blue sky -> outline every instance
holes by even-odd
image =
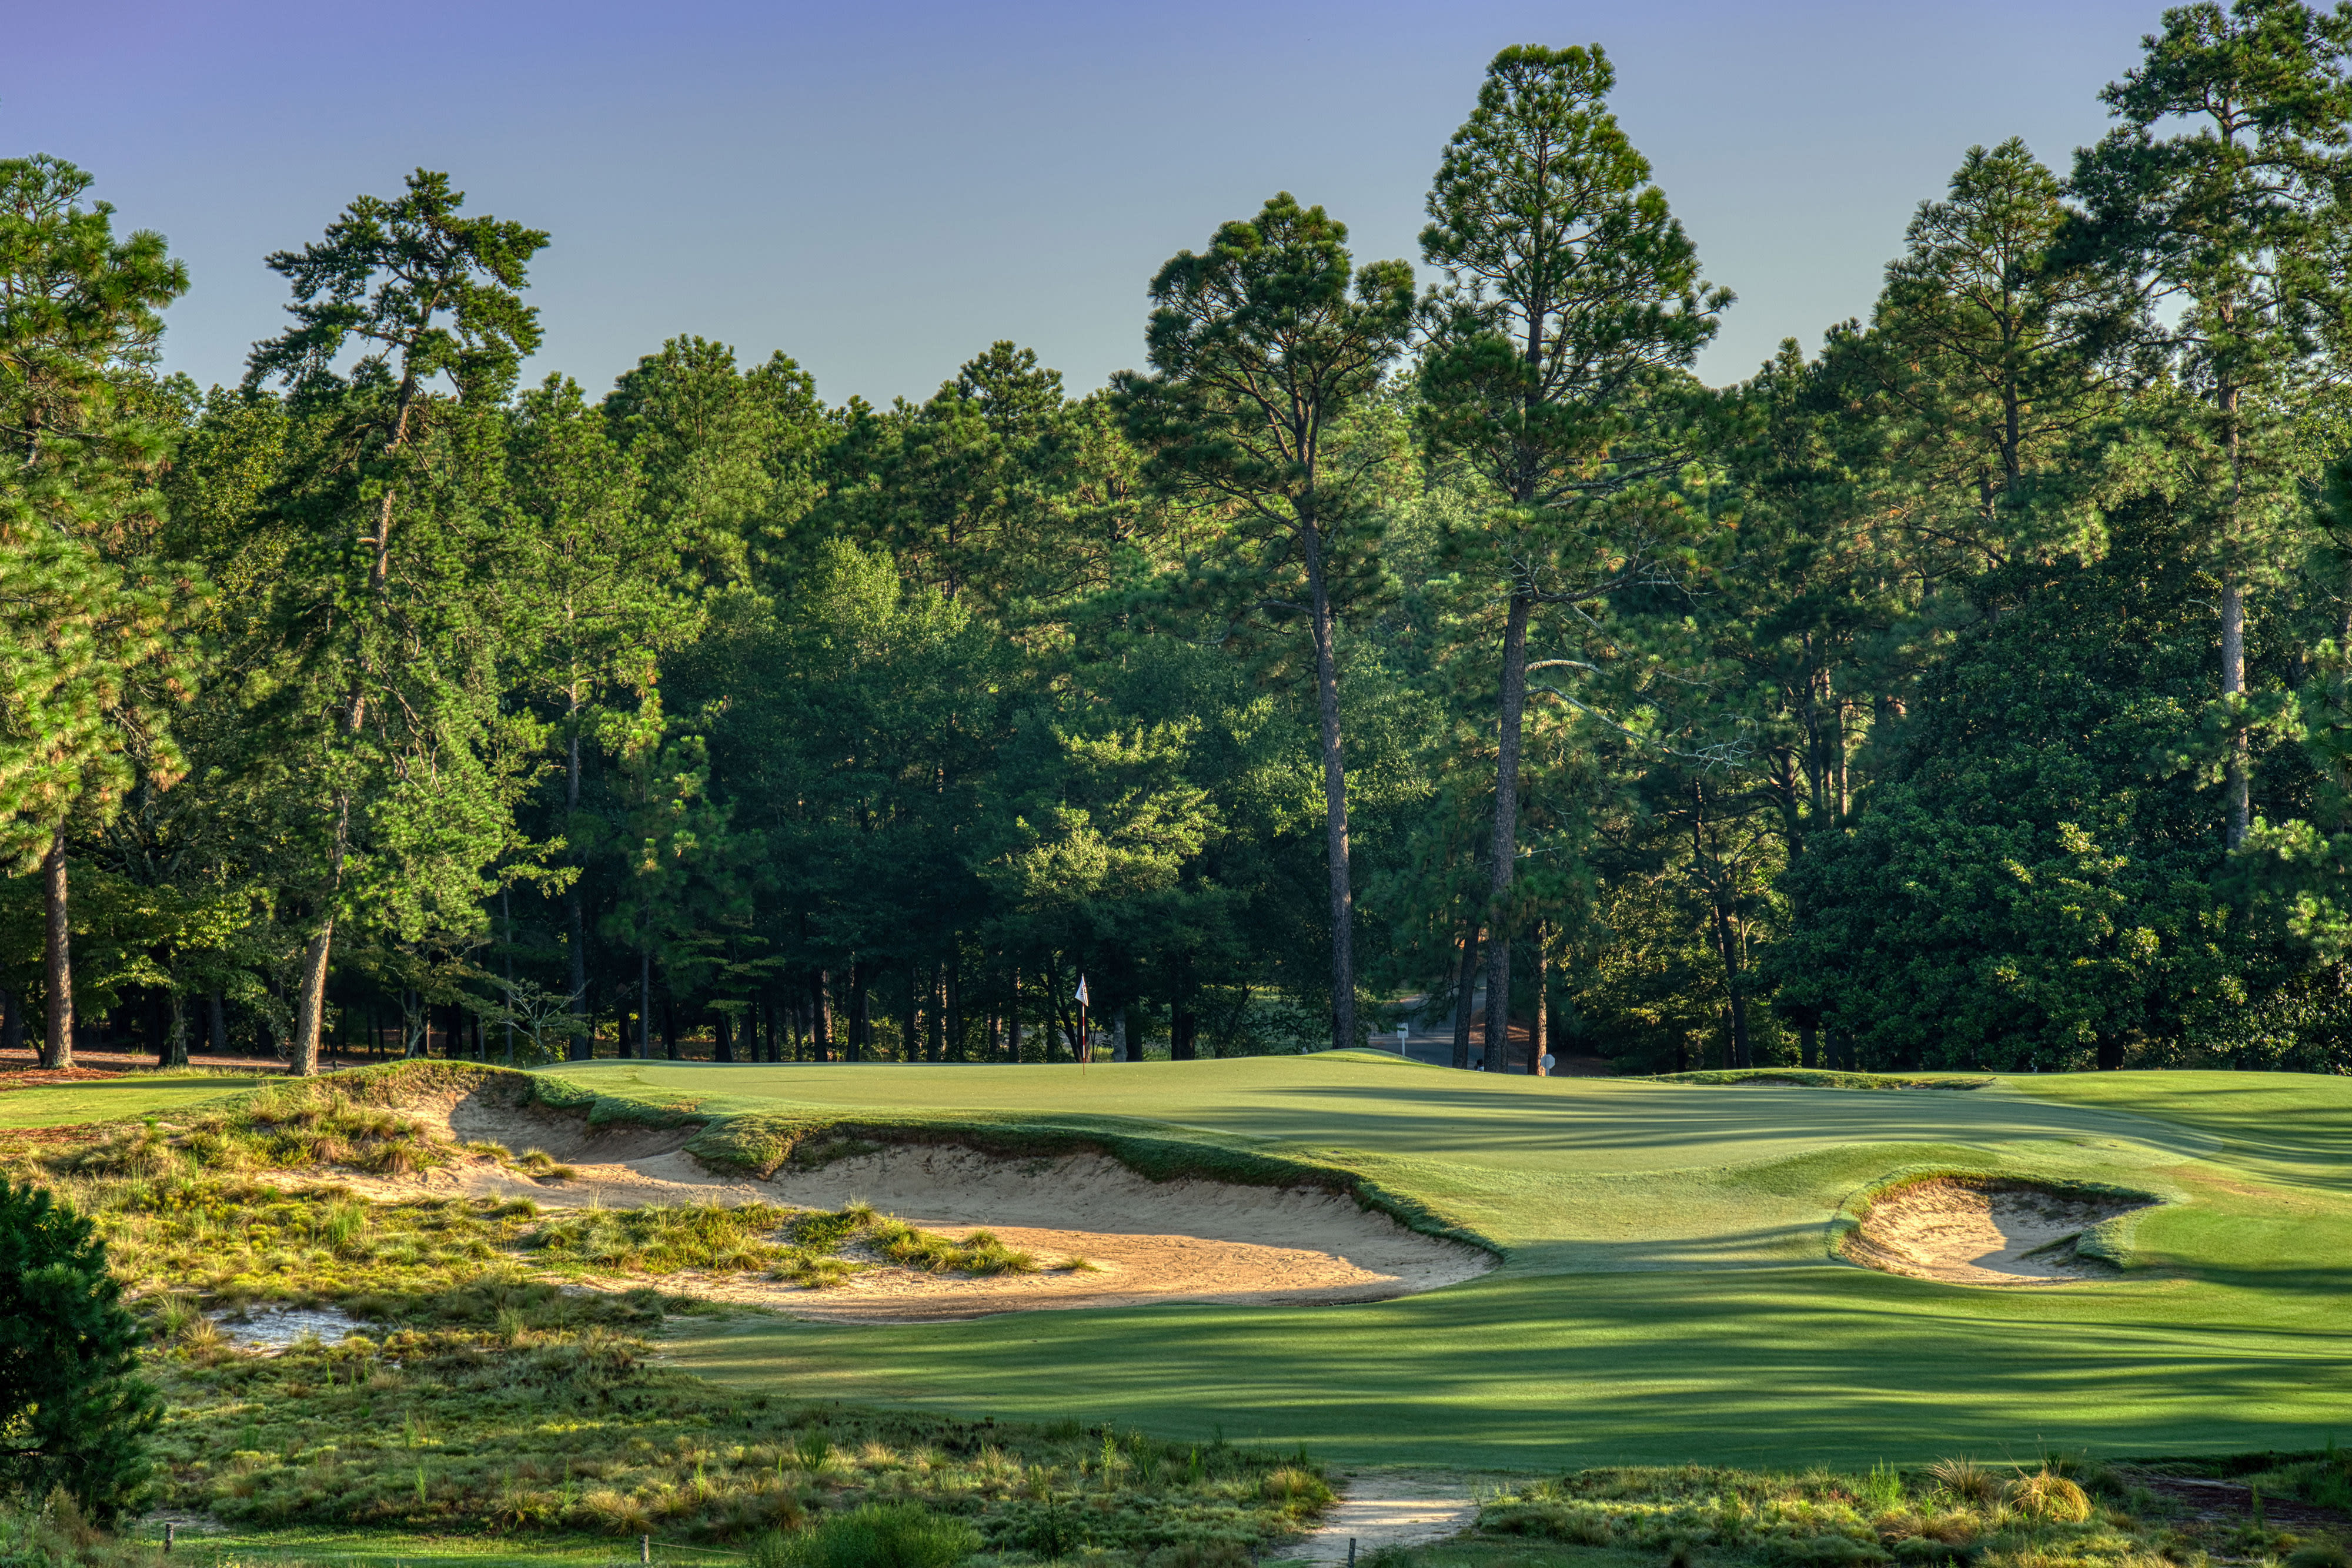
[[[415,0],[401,8],[257,0],[131,1],[20,15],[0,67],[0,151],[53,152],[88,167],[126,225],[162,229],[193,269],[194,289],[171,314],[167,362],[205,382],[235,380],[251,340],[276,331],[285,291],[261,257],[311,238],[358,192],[390,193],[416,164],[448,170],[477,209],[552,231],[531,288],[547,336],[531,372],[567,371],[595,392],[666,337],[688,332],[730,341],[748,361],[781,348],[812,370],[827,399],[923,397],[995,338],[1027,343],[1081,391],[1140,359],[1145,284],[1160,261],[1285,188],[1349,223],[1360,258],[1416,256],[1422,199],[1441,146],[1469,109],[1486,59],[1507,43],[1602,43],[1619,69],[1614,107],[1698,246],[1710,277],[1740,295],[1700,371],[1718,383],[1745,377],[1788,335],[1812,345],[1832,321],[1866,312],[1915,204],[1938,193],[1967,146],[2019,134],[2056,168],[2105,126],[2095,90],[2129,67],[2160,16],[2155,5],[1739,4],[1666,0],[1638,6],[1496,0],[1055,5],[551,4]]]

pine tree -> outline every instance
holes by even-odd
[[[110,559],[109,544],[161,511],[149,482],[164,445],[164,433],[126,401],[125,387],[151,367],[163,308],[187,288],[186,272],[152,231],[116,240],[109,204],[80,205],[91,178],[68,162],[40,157],[0,162],[0,857],[16,874],[40,866],[46,907],[47,1066],[70,1066],[74,1027],[68,836],[73,823],[95,824],[119,808],[139,767],[167,787],[179,767],[164,722],[188,673],[179,631],[194,580],[155,582]]]
[[[1377,392],[1403,346],[1412,316],[1412,271],[1400,260],[1351,268],[1345,225],[1281,193],[1252,221],[1223,225],[1206,253],[1180,252],[1153,278],[1147,342],[1151,375],[1122,371],[1113,383],[1132,437],[1150,454],[1150,471],[1171,490],[1232,510],[1236,551],[1245,551],[1246,611],[1306,621],[1312,643],[1326,821],[1334,1046],[1356,1044],[1353,888],[1337,642],[1340,608],[1377,587],[1374,509],[1386,482],[1386,451],[1374,442],[1349,446],[1348,420]]]
[[[2162,33],[2147,37],[2142,64],[2100,93],[2118,124],[2102,141],[2078,153],[2073,185],[2087,214],[2076,245],[2139,276],[2157,300],[2177,306],[2158,342],[2174,354],[2182,381],[2206,401],[2204,469],[2196,481],[2219,589],[2221,719],[2229,728],[2225,770],[2227,844],[2237,847],[2251,827],[2252,710],[2246,694],[2247,592],[2269,576],[2278,533],[2298,506],[2293,389],[2340,329],[2352,301],[2342,270],[2352,174],[2352,10],[2317,11],[2297,0],[2240,0],[2229,9],[2200,3],[2167,11]]]
[[[484,869],[512,846],[516,757],[496,677],[504,628],[476,569],[490,556],[499,409],[540,337],[535,313],[517,293],[546,235],[490,217],[465,217],[446,175],[418,170],[398,198],[359,197],[315,244],[269,258],[293,287],[295,326],[254,348],[247,384],[284,382],[311,423],[311,447],[282,500],[308,527],[278,600],[284,680],[270,693],[267,768],[283,768],[291,830],[310,859],[295,878],[309,911],[291,1052],[295,1073],[315,1071],[328,977],[339,922],[356,914],[409,931],[478,918]]]
[[[105,1526],[143,1505],[152,1469],[147,1458],[148,1437],[161,1420],[163,1401],[137,1375],[138,1354],[147,1332],[121,1301],[121,1285],[108,1270],[104,1247],[91,1224],[44,1190],[0,1179],[0,1484],[16,1495],[38,1499],[61,1487],[98,1522]]]
[[[1487,924],[1500,934],[1513,930],[1529,622],[1538,605],[1591,603],[1668,573],[1677,547],[1673,528],[1655,538],[1645,523],[1680,517],[1674,510],[1609,511],[1601,503],[1633,486],[1681,468],[1690,452],[1658,414],[1732,298],[1703,282],[1695,249],[1605,104],[1615,73],[1597,45],[1589,48],[1507,47],[1492,61],[1473,114],[1450,141],[1428,198],[1423,252],[1450,280],[1431,304],[1432,342],[1421,372],[1424,425],[1438,449],[1465,455],[1499,498],[1475,548],[1505,592]],[[1486,1040],[1505,1041],[1509,1011],[1511,941],[1498,938],[1487,947]]]

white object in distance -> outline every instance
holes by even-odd
[[[1409,1023],[1400,1023],[1397,1029],[1399,1055],[1402,1057],[1406,1055],[1406,1045],[1410,1032]]]

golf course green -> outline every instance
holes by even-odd
[[[1169,1434],[1297,1444],[1339,1462],[1519,1469],[1629,1461],[1787,1466],[2029,1453],[2051,1443],[2132,1455],[2313,1447],[2352,1429],[2352,1080],[2276,1074],[2133,1073],[2000,1079],[1978,1088],[1864,1090],[1481,1076],[1349,1054],[1077,1067],[573,1064],[554,1071],[612,1099],[730,1113],[842,1113],[1152,1134],[1347,1167],[1492,1242],[1503,1266],[1471,1282],[1385,1303],[1303,1307],[1187,1305],[1029,1313],[940,1324],[844,1326],[751,1315],[688,1322],[669,1346],[677,1364],[706,1375],[808,1397],[887,1402],[1006,1417],[1111,1419]],[[2129,1224],[2120,1278],[2033,1289],[1970,1288],[1881,1273],[1832,1257],[1830,1224],[1860,1188],[1919,1167],[2109,1184],[2167,1199]]]

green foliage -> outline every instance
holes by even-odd
[[[866,1503],[845,1513],[835,1515],[794,1536],[765,1538],[756,1544],[751,1557],[758,1568],[950,1568],[978,1549],[982,1538],[963,1519],[937,1516],[918,1503]]]
[[[149,1494],[151,1442],[163,1413],[162,1400],[137,1372],[144,1329],[121,1301],[121,1290],[94,1225],[44,1190],[0,1178],[0,1430],[6,1434],[5,1458],[0,1458],[0,1485],[22,1499],[40,1500],[58,1489],[100,1526],[143,1507]]]

